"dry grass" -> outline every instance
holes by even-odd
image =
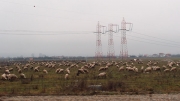
[[[180,99],[180,94],[172,94],[174,95],[168,94],[150,94],[152,95],[146,94],[148,95],[107,95],[103,96],[105,95],[89,96],[16,96],[8,97],[4,96],[0,97],[0,101],[179,101]]]

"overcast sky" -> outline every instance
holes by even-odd
[[[0,57],[4,57],[31,56],[34,54],[34,56],[39,56],[40,53],[49,56],[94,56],[96,48],[96,26],[99,20],[100,25],[108,26],[109,23],[121,25],[121,22],[124,16],[126,22],[130,22],[133,23],[133,28],[131,32],[126,32],[128,52],[130,56],[131,55],[162,53],[180,54],[180,19],[179,21],[180,15],[180,0],[0,0]],[[121,38],[121,32],[117,33],[114,33],[114,43],[115,55],[119,56],[120,52]],[[108,43],[108,33],[101,35],[103,55],[107,55]]]

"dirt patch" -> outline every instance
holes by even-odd
[[[147,95],[99,95],[95,96],[97,95],[91,96],[11,96],[13,97],[4,96],[0,97],[0,101],[179,101],[180,99],[180,94],[155,94],[149,95],[149,94]]]

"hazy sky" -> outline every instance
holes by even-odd
[[[180,54],[180,19],[179,21],[180,15],[180,0],[0,0],[0,57],[4,57],[11,56],[9,57],[24,56],[30,56],[33,54],[38,57],[40,53],[50,56],[95,56],[96,44],[96,26],[99,20],[101,25],[108,26],[109,23],[117,24],[121,26],[121,22],[124,16],[126,22],[130,22],[133,23],[133,28],[132,32],[127,32],[127,44],[129,55],[132,55],[160,53],[160,52],[165,53]],[[115,55],[119,56],[120,52],[121,38],[121,32],[117,33],[114,33],[114,43]],[[103,55],[107,55],[108,43],[108,33],[101,35]]]

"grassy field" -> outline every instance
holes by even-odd
[[[65,69],[70,66],[64,66],[66,65],[60,66],[56,65],[55,69],[46,67],[44,65],[40,66],[40,70],[39,72],[35,72],[32,70],[25,70],[22,72],[26,75],[27,79],[22,79],[18,78],[18,79],[12,81],[4,80],[0,80],[0,95],[93,95],[97,94],[102,95],[127,94],[154,94],[175,93],[179,93],[180,91],[180,73],[179,66],[177,70],[178,71],[168,72],[164,72],[162,67],[161,71],[153,71],[149,73],[144,73],[140,71],[139,72],[121,71],[119,72],[117,67],[114,65],[110,66],[108,70],[105,70],[107,74],[107,78],[97,78],[97,76],[100,72],[98,71],[99,67],[105,66],[106,65],[99,66],[95,66],[95,68],[88,69],[89,73],[85,74],[81,74],[78,76],[76,75],[79,68],[88,63],[84,63],[79,62],[78,65],[80,67],[74,67],[70,69],[71,73],[69,75],[69,79],[65,80],[63,76],[67,73],[61,73],[59,74],[55,73],[55,72],[57,68],[61,68]],[[167,65],[167,61],[164,61],[164,59],[154,59],[153,57],[152,61],[159,61],[158,67],[159,65],[161,68],[163,65]],[[134,67],[135,65],[139,70],[142,66],[147,67],[146,64],[147,63],[149,59],[145,59],[143,60],[144,64],[140,64],[134,63]],[[19,78],[19,74],[17,71],[15,67],[12,62],[12,64],[7,67],[10,68],[14,68],[14,70],[10,73],[16,74]],[[48,74],[42,73],[43,69],[46,69],[48,72]],[[99,87],[88,87],[91,85],[102,85]],[[32,66],[39,66],[36,61]],[[4,69],[1,69],[0,72],[2,74],[4,73]],[[5,65],[1,64],[0,64],[2,68]],[[178,61],[180,60],[176,59],[172,61]],[[87,62],[90,63],[95,60],[90,60],[92,61]],[[118,62],[121,60],[116,60],[114,61]],[[62,62],[56,62],[56,64],[57,64]],[[120,66],[123,64],[117,64]]]

